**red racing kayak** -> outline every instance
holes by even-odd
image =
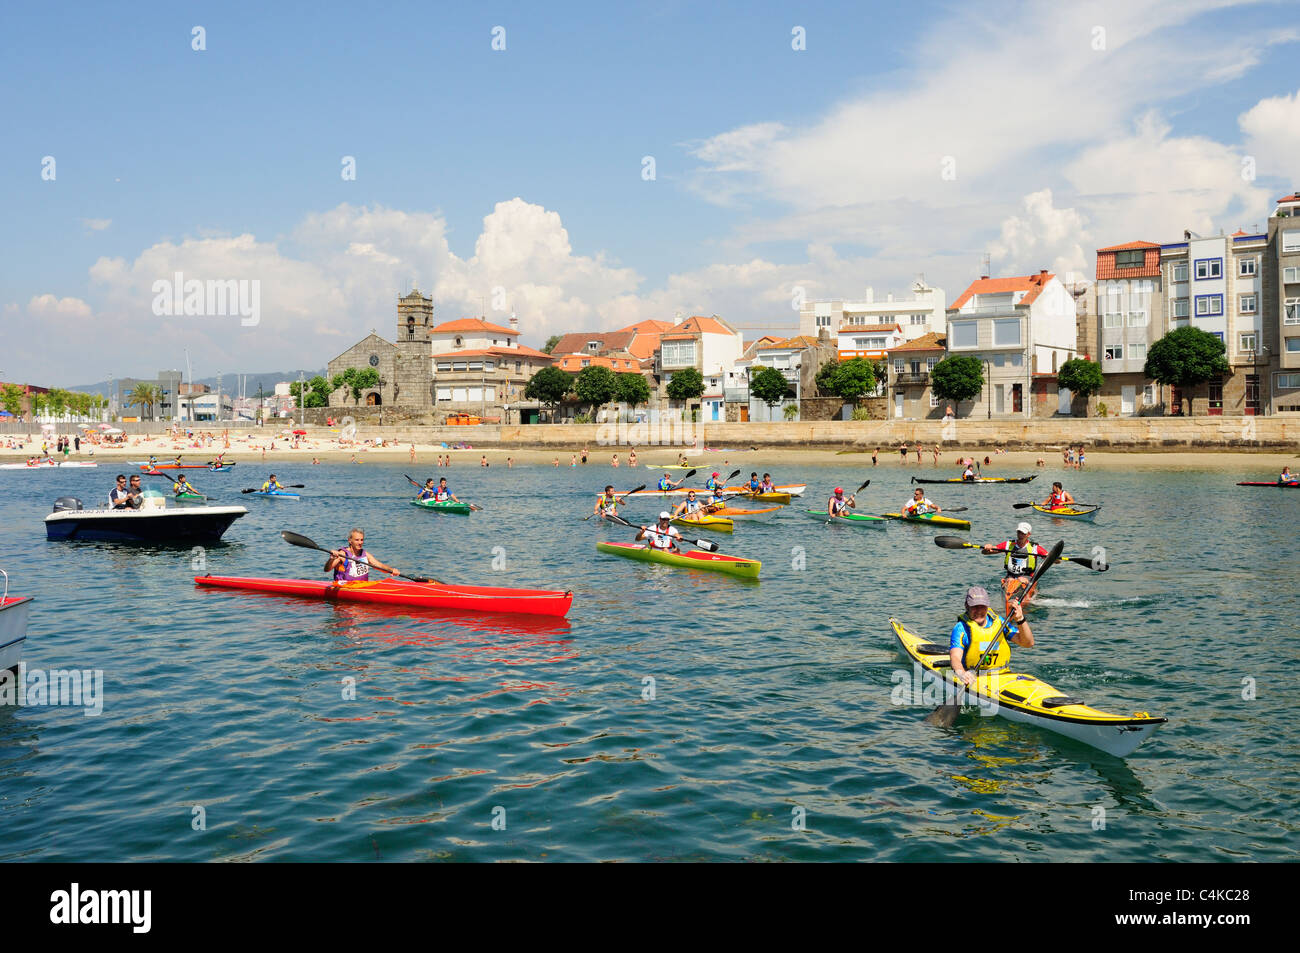
[[[573,595],[571,591],[445,585],[388,579],[340,584],[322,580],[285,580],[250,577],[227,577],[207,575],[193,578],[197,585],[326,600],[372,603],[433,609],[564,617],[569,610]]]

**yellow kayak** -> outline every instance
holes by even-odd
[[[698,514],[693,516],[683,516],[672,519],[672,523],[681,526],[688,526],[718,532],[730,533],[734,532],[734,521],[730,518],[719,516]]]

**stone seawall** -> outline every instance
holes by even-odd
[[[1300,418],[1205,417],[1201,418],[1124,418],[922,421],[816,421],[757,423],[714,423],[675,425],[659,431],[649,425],[547,425],[412,426],[357,419],[357,439],[382,438],[402,444],[429,444],[467,442],[476,447],[568,450],[659,447],[764,448],[799,447],[842,449],[896,448],[903,442],[956,448],[1001,446],[1011,450],[1042,450],[1075,443],[1097,448],[1145,450],[1273,450],[1300,446]],[[313,429],[315,436],[332,437],[336,434]]]

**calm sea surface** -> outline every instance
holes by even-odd
[[[25,659],[30,668],[103,670],[103,714],[67,707],[0,707],[0,860],[829,860],[1261,861],[1295,858],[1300,782],[1295,708],[1300,608],[1296,547],[1300,492],[1239,488],[1233,482],[1273,475],[1186,470],[1068,474],[1076,498],[1105,504],[1095,524],[1032,518],[1039,543],[1065,539],[1067,555],[1103,546],[1113,568],[1103,574],[1064,563],[1049,571],[1033,619],[1039,646],[1015,652],[1014,664],[1103,709],[1160,713],[1171,721],[1125,761],[1029,726],[967,712],[950,730],[923,724],[928,709],[891,704],[892,674],[909,669],[895,649],[888,616],[939,638],[951,627],[968,584],[997,582],[996,559],[935,547],[931,529],[894,523],[886,531],[822,525],[803,514],[835,485],[874,481],[860,497],[866,513],[897,510],[917,469],[854,455],[835,466],[791,466],[792,455],[707,454],[708,459],[810,485],[806,504],[716,538],[726,552],[763,560],[760,584],[597,555],[595,541],[631,539],[623,528],[581,521],[605,481],[627,488],[658,475],[644,467],[481,468],[464,459],[447,472],[454,492],[487,508],[466,518],[416,510],[403,477],[445,472],[411,465],[277,466],[281,481],[308,485],[298,504],[239,496],[266,472],[250,461],[223,475],[191,470],[200,489],[250,509],[204,557],[211,574],[318,578],[323,556],[283,544],[277,531],[290,528],[332,547],[359,525],[373,554],[403,570],[465,583],[573,589],[576,598],[568,622],[527,624],[486,616],[453,618],[195,588],[191,551],[45,541],[41,520],[57,495],[102,498],[120,467],[47,473],[0,471],[0,561],[14,594],[35,595]],[[1060,471],[1051,467],[1031,486],[930,487],[940,505],[969,505],[976,541],[1004,539],[1021,516],[1010,504],[1042,496]],[[658,501],[632,503],[632,517],[650,520]]]

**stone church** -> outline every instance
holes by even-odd
[[[417,287],[398,299],[396,343],[389,342],[372,330],[368,336],[328,363],[327,370],[330,379],[350,368],[377,370],[380,379],[378,386],[363,392],[359,403],[364,406],[391,406],[407,408],[432,408],[434,404],[433,373],[430,334],[434,327],[432,298],[423,296]],[[330,394],[329,407],[356,407],[350,390],[342,388]]]

